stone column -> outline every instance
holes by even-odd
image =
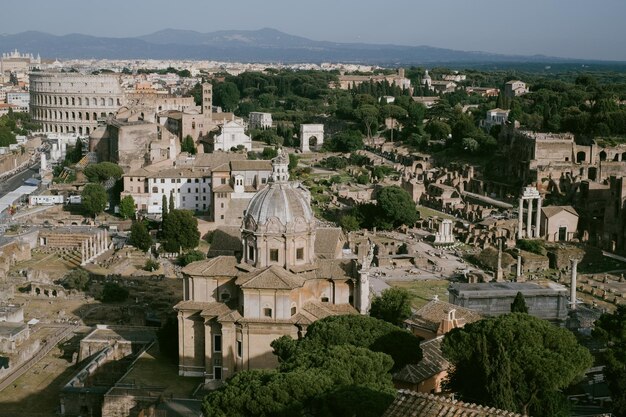
[[[577,272],[577,266],[578,260],[576,259],[571,259],[571,270],[570,297],[571,309],[574,310],[576,309],[576,294]]]
[[[504,281],[504,276],[502,268],[502,241],[500,240],[499,239],[498,248],[497,266],[496,273],[496,282],[500,282]]]
[[[516,281],[519,282],[521,278],[522,274],[522,260],[521,255],[518,255],[517,257],[516,276]]]
[[[81,244],[81,265],[84,265],[86,260],[85,257],[85,241],[82,241]]]
[[[528,206],[527,210],[528,210],[527,215],[526,234],[526,238],[531,240],[532,236],[532,215],[533,201],[532,199],[528,199]]]
[[[359,270],[358,293],[358,305],[354,307],[356,307],[360,314],[366,315],[369,307],[369,271],[363,270]]]
[[[524,199],[520,197],[519,201],[519,205],[518,224],[518,239],[522,239],[523,237],[523,213]]]
[[[536,224],[535,234],[535,238],[540,238],[541,236],[541,227],[540,229],[541,223],[541,216],[542,200],[540,196],[537,200]]]

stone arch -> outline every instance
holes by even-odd
[[[85,114],[85,120],[88,121],[90,120],[90,114],[91,113],[87,112]]]
[[[80,97],[78,97],[77,100],[79,106],[82,106],[82,98]]]
[[[57,297],[58,295],[57,290],[52,290],[52,297]]]
[[[576,155],[576,162],[581,163],[586,161],[586,153],[582,151],[579,151]]]
[[[79,135],[81,135],[82,137],[83,133],[83,128],[81,125],[78,129],[78,131]]]
[[[97,106],[98,104],[97,98],[95,96],[92,100],[93,104],[93,106]]]
[[[312,147],[315,151],[316,150],[323,145],[324,139],[324,124],[302,124],[300,127],[300,148],[302,152],[310,152]]]
[[[106,106],[106,102],[105,98],[101,98],[100,103],[100,104],[102,107]]]
[[[597,177],[597,168],[595,167],[589,167],[588,174],[588,179],[594,181],[596,181]]]
[[[76,102],[75,97],[72,97],[71,100],[71,105],[73,106],[77,105],[75,104]]]
[[[108,100],[108,104],[110,107],[114,106],[114,100],[113,98],[109,98]]]
[[[85,106],[89,106],[90,105],[90,101],[88,97],[85,97]]]
[[[37,296],[41,295],[41,289],[38,287],[35,288],[35,293]]]
[[[606,161],[607,157],[607,153],[605,151],[601,151],[599,154],[599,157],[600,161]]]
[[[69,106],[69,98],[67,97],[65,97],[65,105],[68,106]]]
[[[622,161],[626,161],[626,152],[623,152],[621,155],[621,159]]]
[[[613,161],[617,162],[620,161],[621,154],[620,153],[616,153],[613,157]]]
[[[85,130],[85,134],[88,135],[90,134],[90,127],[86,127]]]

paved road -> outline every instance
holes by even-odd
[[[35,175],[39,171],[35,168],[31,167],[13,176],[8,179],[0,181],[0,197],[1,197],[18,188],[22,185],[24,181],[30,178]]]
[[[64,330],[60,330],[55,337],[47,341],[33,357],[20,365],[11,373],[6,378],[0,382],[0,391],[2,391],[13,383],[44,357],[61,341],[71,334],[78,327],[76,326],[65,325]]]

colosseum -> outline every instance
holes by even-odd
[[[124,93],[120,84],[119,76],[114,74],[86,75],[75,73],[56,73],[34,72],[30,74],[30,101],[31,115],[35,121],[42,125],[42,131],[48,133],[75,133],[79,135],[88,135],[98,126],[98,122],[115,113],[124,103]]]

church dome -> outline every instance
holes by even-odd
[[[315,220],[310,204],[310,193],[300,185],[289,182],[289,173],[288,169],[289,159],[279,148],[277,157],[272,160],[272,173],[267,186],[255,194],[248,206],[244,219],[244,228],[256,231],[259,226],[265,226],[273,219],[280,223],[280,229],[293,229],[293,224],[298,223],[299,229],[303,226],[312,224]],[[276,229],[275,225],[272,229]]]
[[[258,192],[251,200],[246,211],[244,227],[255,229],[259,226],[266,225],[271,219],[275,219],[279,221],[282,227],[286,227],[297,222],[303,222],[309,224],[314,221],[314,216],[311,209],[307,191],[300,186],[287,182],[270,182],[268,186]]]

